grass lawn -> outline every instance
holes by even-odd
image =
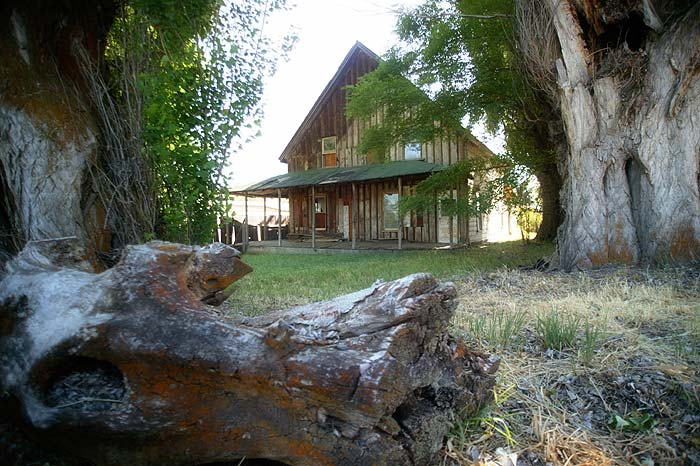
[[[445,250],[379,252],[330,255],[251,253],[244,255],[243,260],[254,268],[253,272],[236,283],[233,296],[227,301],[228,311],[237,314],[255,315],[271,310],[326,299],[368,287],[378,279],[387,281],[418,272],[429,272],[441,279],[454,279],[506,267],[511,268],[535,263],[538,259],[550,255],[555,247],[550,243],[545,243],[516,241],[462,249]]]

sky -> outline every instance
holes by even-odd
[[[231,188],[241,188],[270,177],[287,172],[287,165],[279,162],[279,156],[302,122],[354,43],[358,40],[380,56],[399,40],[393,32],[399,7],[410,7],[420,4],[422,0],[405,0],[401,2],[385,0],[298,0],[291,10],[271,15],[265,25],[265,33],[276,37],[293,31],[299,38],[287,61],[279,63],[275,75],[266,79],[262,101],[264,116],[260,127],[261,135],[251,142],[247,143],[233,155],[229,171]]]

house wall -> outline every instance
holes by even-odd
[[[331,92],[317,116],[304,131],[303,137],[292,147],[288,161],[290,172],[299,171],[323,167],[321,152],[321,138],[331,136],[338,136],[338,144],[343,140],[342,153],[337,154],[338,159],[343,158],[343,162],[338,164],[343,166],[364,164],[364,158],[360,156],[354,148],[357,144],[357,140],[348,145],[347,136],[354,134],[356,138],[366,125],[353,121],[348,120],[345,115],[345,104],[347,97],[346,86],[357,82],[358,77],[363,75],[376,68],[377,64],[376,59],[365,54],[358,53],[345,69],[338,83]],[[340,149],[340,143],[336,148]]]
[[[310,122],[297,142],[291,147],[287,157],[290,172],[300,171],[324,167],[320,140],[325,137],[337,136],[336,166],[359,166],[367,163],[367,156],[359,152],[357,148],[364,132],[368,127],[381,122],[382,116],[379,111],[368,123],[355,118],[347,118],[345,112],[347,93],[345,87],[356,83],[359,77],[375,69],[378,63],[375,58],[362,53],[357,53],[345,68],[337,83],[326,98],[317,116]],[[426,162],[450,165],[469,156],[488,154],[483,147],[471,138],[453,136],[442,138],[437,138],[421,145],[421,155]],[[388,156],[389,161],[405,160],[404,146],[397,144],[390,149]]]
[[[343,207],[347,205],[352,232],[357,227],[357,240],[364,241],[398,239],[398,230],[385,230],[383,220],[383,206],[384,194],[398,193],[398,180],[387,181],[356,183],[357,201],[356,213],[352,211],[352,185],[348,184],[320,187],[316,187],[316,195],[325,194],[328,200],[327,227],[326,232],[342,237],[344,232]],[[480,242],[487,239],[486,223],[477,218],[470,219],[442,216],[437,205],[424,212],[413,211],[404,215],[403,239],[412,242],[450,243],[450,222],[452,222],[452,242],[467,242],[467,231],[471,242]],[[290,207],[291,211],[290,234],[308,234],[311,230],[307,207],[311,205],[311,188],[301,188],[290,191]],[[402,184],[402,195],[409,195],[418,180],[409,180]],[[353,216],[357,216],[357,221],[353,222]]]

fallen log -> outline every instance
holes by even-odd
[[[449,284],[440,284],[428,274],[416,274],[328,301],[252,318],[224,321],[203,301],[220,302],[222,289],[248,271],[233,249],[220,245],[201,249],[167,243],[154,242],[127,248],[117,266],[99,274],[52,263],[45,244],[40,248],[32,242],[10,264],[0,287],[0,386],[20,406],[25,423],[35,434],[99,465],[194,465],[242,459],[267,459],[290,465],[428,465],[433,461],[454,416],[462,410],[473,412],[489,401],[498,361],[468,349],[445,332],[454,307],[455,289]]]

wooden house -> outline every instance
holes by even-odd
[[[364,130],[371,124],[348,118],[345,112],[346,86],[355,84],[359,77],[375,69],[379,63],[379,57],[358,41],[352,48],[280,156],[280,161],[288,164],[288,173],[259,182],[242,191],[248,196],[286,197],[289,201],[289,238],[330,236],[355,241],[392,240],[414,242],[445,243],[485,240],[485,223],[478,219],[451,218],[441,215],[438,206],[423,212],[413,212],[400,218],[397,207],[399,196],[411,194],[417,183],[431,174],[468,157],[489,157],[493,155],[482,143],[465,131],[466,136],[436,139],[424,144],[395,145],[391,148],[388,161],[381,163],[369,163],[366,155],[359,152],[357,148]]]

